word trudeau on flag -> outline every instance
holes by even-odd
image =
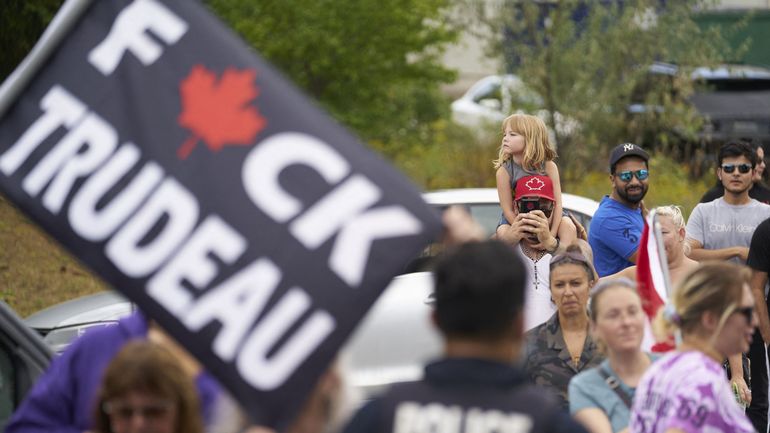
[[[668,274],[668,264],[657,217],[654,210],[646,218],[640,242],[637,264],[637,279],[638,291],[642,301],[642,306],[647,317],[645,328],[645,334],[642,345],[644,350],[656,352],[666,352],[674,348],[670,342],[656,342],[652,334],[651,322],[657,314],[659,309],[664,306],[668,298],[670,284]]]
[[[287,424],[354,327],[394,275],[439,232],[439,220],[410,183],[320,111],[197,2],[148,0],[101,0],[54,23],[72,23],[58,40],[46,42],[49,54],[40,67],[30,66],[14,74],[28,81],[20,95],[0,94],[12,102],[0,120],[0,188],[27,214],[185,346],[244,405],[255,422],[281,428]]]

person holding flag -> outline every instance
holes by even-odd
[[[690,272],[698,266],[698,262],[688,257],[689,246],[686,242],[685,220],[679,206],[673,205],[667,205],[653,208],[649,215],[656,214],[665,253],[668,273],[672,286],[677,284]],[[637,265],[631,266],[617,273],[603,277],[600,281],[608,280],[623,277],[633,280],[637,279],[637,275],[641,272],[647,273],[662,272],[662,267],[653,264],[653,268],[639,269]],[[646,227],[648,243],[652,233],[648,231],[651,224],[649,216]],[[641,243],[640,248],[647,249],[647,243]],[[642,253],[640,249],[640,254],[647,254],[646,252]]]
[[[631,266],[615,274],[604,277],[600,281],[612,280],[621,277],[637,281],[639,291],[647,318],[646,335],[643,348],[657,352],[663,352],[673,349],[672,341],[655,344],[649,325],[660,307],[665,303],[671,288],[679,283],[686,275],[697,267],[699,263],[686,256],[690,246],[685,242],[686,232],[684,218],[678,206],[668,205],[654,208],[650,212],[645,223],[640,244],[638,265]],[[651,230],[657,224],[659,231]]]

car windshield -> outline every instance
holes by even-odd
[[[699,91],[728,92],[749,92],[766,90],[770,90],[770,79],[766,78],[729,78],[725,79],[710,79],[697,87]]]

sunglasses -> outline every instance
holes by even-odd
[[[149,421],[159,420],[165,417],[170,411],[173,405],[171,402],[165,401],[156,403],[139,406],[136,407],[124,402],[105,402],[103,405],[104,412],[116,421],[126,421],[132,419],[136,415],[141,415],[142,418]]]
[[[590,264],[588,260],[584,255],[577,252],[570,251],[570,252],[561,253],[553,257],[552,258],[549,265],[551,269],[558,265],[562,262],[574,263],[576,262],[584,265],[590,269],[592,265]]]
[[[746,319],[748,324],[751,324],[754,315],[755,307],[751,306],[747,306],[749,307],[743,307],[737,308],[733,311],[736,313],[739,313],[743,315]]]
[[[616,176],[624,182],[630,182],[634,176],[640,181],[646,180],[649,176],[649,172],[646,168],[634,171],[625,171],[617,173],[616,172]]]
[[[751,169],[752,167],[748,164],[743,163],[745,164],[738,164],[740,165],[732,164],[723,164],[721,167],[724,172],[729,173],[733,173],[735,170],[737,166],[739,173],[744,174],[748,173]]]

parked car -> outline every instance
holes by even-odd
[[[502,213],[500,206],[498,194],[496,188],[463,188],[459,189],[452,189],[440,190],[424,193],[423,197],[428,203],[441,210],[451,205],[460,205],[465,207],[476,221],[480,223],[488,235],[494,234]],[[563,209],[572,213],[587,230],[592,217],[598,207],[599,203],[591,199],[567,193],[562,193]]]
[[[4,430],[10,417],[37,379],[47,367],[53,355],[51,348],[34,331],[27,327],[11,308],[5,303],[0,300],[0,430]]]
[[[690,76],[699,83],[690,101],[705,119],[706,123],[700,134],[701,138],[708,141],[720,143],[736,138],[751,138],[770,146],[770,69],[755,66],[741,65],[724,65],[714,68],[696,68]]]
[[[368,396],[391,383],[416,380],[422,376],[422,365],[428,360],[440,354],[441,341],[429,322],[430,308],[427,301],[433,289],[432,273],[428,272],[409,272],[394,278],[364,318],[341,351],[347,366],[347,375],[353,386]],[[47,342],[60,352],[76,337],[94,326],[114,323],[119,317],[133,312],[134,306],[121,295],[112,291],[80,298],[50,307],[29,317],[26,323],[45,335]],[[496,188],[478,188],[474,189],[451,189],[424,193],[424,199],[439,210],[451,205],[463,205],[489,234],[494,233],[501,214]],[[587,228],[598,205],[597,201],[566,193],[563,196],[563,205]]]
[[[451,103],[452,118],[455,123],[468,127],[480,133],[487,131],[498,131],[503,120],[509,115],[515,113],[525,113],[538,116],[548,124],[548,112],[543,109],[544,104],[541,96],[527,86],[516,74],[486,76],[475,83],[458,99]],[[576,121],[556,113],[555,118],[556,128],[560,135],[568,135],[575,132],[579,125]],[[555,139],[551,130],[551,138],[554,143]]]
[[[119,293],[112,291],[106,291],[90,295],[83,296],[76,299],[54,305],[28,316],[25,320],[26,325],[35,330],[42,336],[44,340],[57,354],[63,352],[74,339],[86,332],[90,328],[114,324],[121,318],[135,310],[135,306]]]

